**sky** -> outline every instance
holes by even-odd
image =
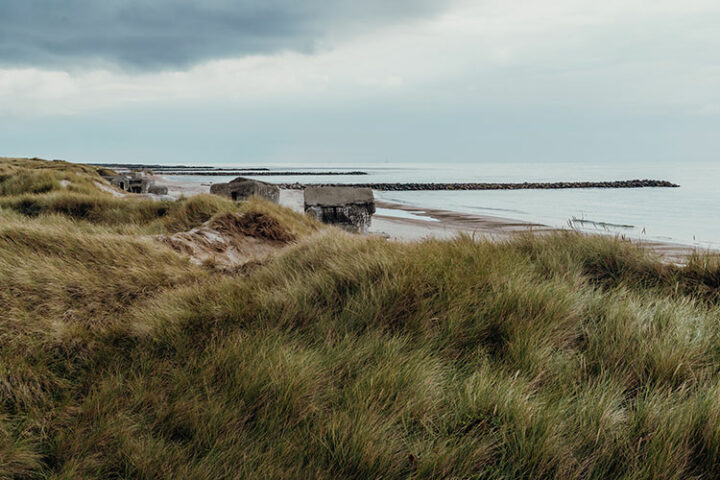
[[[0,5],[0,156],[34,156],[74,161],[186,164],[368,165],[410,163],[583,162],[612,164],[619,162],[715,162],[720,148],[720,4],[717,0],[503,0],[303,0],[36,0],[1,0]]]

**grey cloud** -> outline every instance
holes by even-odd
[[[375,28],[384,24],[409,21],[420,16],[432,15],[442,8],[444,1],[438,0],[202,0],[1,0],[0,5],[0,65],[66,66],[91,63],[109,63],[139,69],[183,68],[208,59],[270,53],[285,50],[311,52],[320,40],[330,34],[334,36]]]

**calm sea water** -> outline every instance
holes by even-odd
[[[668,180],[680,184],[680,188],[484,191],[376,192],[376,197],[382,200],[422,207],[518,219],[559,227],[573,226],[588,231],[675,242],[716,249],[720,247],[720,165],[702,164],[669,165],[663,164],[625,165],[504,164],[457,165],[450,164],[429,166],[423,165],[379,166],[344,168],[321,166],[316,170],[363,170],[370,174],[365,176],[264,176],[255,178],[268,182],[287,183],[298,181],[303,183],[456,182],[528,182],[622,180],[644,178]],[[204,183],[227,182],[229,177],[205,176],[182,176],[174,179]],[[301,170],[296,166],[275,166],[280,170]]]

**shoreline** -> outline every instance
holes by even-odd
[[[497,216],[469,214],[447,210],[420,207],[384,201],[376,201],[376,208],[393,212],[402,212],[410,214],[414,217],[379,213],[373,214],[373,222],[370,229],[370,233],[386,233],[392,240],[403,241],[418,239],[428,236],[439,238],[451,238],[459,233],[496,238],[506,238],[514,234],[528,232],[539,234],[548,233],[560,230],[546,225],[514,219]]]
[[[517,234],[528,233],[540,235],[571,230],[552,226],[496,216],[468,214],[451,211],[416,207],[389,202],[380,201],[375,204],[380,207],[412,213],[424,212],[425,216],[438,220],[433,222],[427,220],[379,215],[374,215],[369,234],[385,234],[393,241],[416,241],[425,238],[451,239],[459,234],[477,235],[499,241],[508,239]],[[635,244],[652,250],[659,254],[667,261],[673,263],[680,263],[696,252],[712,252],[713,250],[700,248],[690,245],[669,241],[649,240],[627,237],[626,240]],[[586,232],[577,230],[584,235],[604,235],[599,232]]]
[[[382,236],[390,240],[404,242],[418,241],[429,238],[440,239],[452,239],[460,233],[500,241],[509,239],[512,235],[524,233],[545,234],[569,230],[542,224],[498,216],[471,214],[438,209],[428,208],[378,200],[375,204],[377,208],[391,214],[375,213],[368,234]],[[679,263],[694,253],[715,250],[669,241],[647,240],[628,237],[627,240],[657,252],[668,262]],[[157,174],[152,176],[154,182],[168,187],[168,196],[175,199],[181,196],[189,196],[201,194],[209,194],[209,185],[171,180]],[[303,191],[298,189],[281,189],[279,204],[299,212],[303,212]],[[584,232],[580,233],[591,235],[602,235],[602,233]]]

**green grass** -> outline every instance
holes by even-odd
[[[309,219],[256,199],[239,207],[208,197],[169,203],[163,216],[135,199],[117,199],[97,193],[29,193],[0,196],[0,433],[0,478],[220,478],[417,479],[421,478],[708,479],[720,477],[720,265],[714,256],[696,256],[685,267],[661,263],[650,253],[621,240],[568,233],[496,243],[461,237],[455,240],[400,244],[321,229]],[[228,273],[195,266],[151,238],[150,234],[183,230],[228,211],[244,214],[263,213],[281,224],[297,240],[275,258],[250,273]],[[68,195],[103,199],[83,216],[73,209],[51,207]],[[28,197],[44,208],[34,213],[15,206]]]

